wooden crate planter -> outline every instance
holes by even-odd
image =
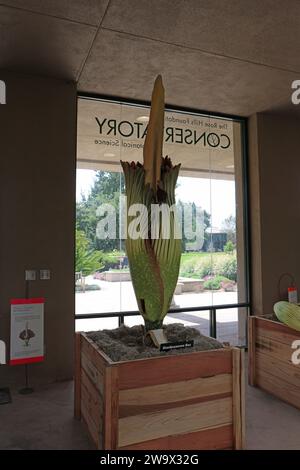
[[[300,365],[293,364],[291,358],[292,354],[295,350],[291,346],[294,340],[300,340],[300,332],[296,331],[281,323],[262,317],[253,316],[249,318],[248,352],[249,350],[249,381],[250,385],[256,386],[272,394],[295,407],[300,408]]]
[[[240,449],[244,447],[244,359],[243,350],[236,348],[228,348],[178,355],[119,362],[113,362],[83,333],[76,333],[75,417],[83,419],[92,439],[98,449]]]

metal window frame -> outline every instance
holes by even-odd
[[[204,116],[204,117],[225,119],[240,123],[241,127],[242,163],[243,208],[244,222],[244,231],[243,235],[244,239],[245,279],[245,291],[246,301],[241,303],[200,306],[185,308],[177,308],[169,309],[168,313],[178,313],[208,311],[209,313],[210,336],[217,338],[217,311],[232,308],[246,308],[248,316],[250,313],[251,303],[250,292],[251,294],[250,277],[250,243],[249,210],[248,157],[248,118],[241,116],[207,111],[194,108],[170,105],[166,103],[165,110],[170,111]],[[109,95],[80,92],[77,95],[77,104],[79,99],[107,102],[111,103],[136,107],[146,107],[150,108],[151,102],[147,101],[130,99]],[[75,320],[106,318],[118,318],[118,323],[120,327],[124,322],[125,317],[141,315],[139,311],[122,311],[120,312],[111,312],[84,314],[75,314]],[[77,115],[78,113],[78,105],[77,107]]]

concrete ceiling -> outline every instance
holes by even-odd
[[[292,81],[300,78],[300,0],[287,0],[284,4],[281,0],[60,0],[0,0],[0,69],[31,73],[76,81],[80,91],[149,101],[154,78],[159,72],[163,75],[166,91],[166,102],[172,105],[245,116],[259,111],[289,109]]]

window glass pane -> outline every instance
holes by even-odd
[[[247,308],[242,308],[231,308],[217,311],[216,318],[217,316],[217,339],[222,342],[229,342],[233,346],[246,346],[246,331]]]
[[[176,323],[180,323],[184,325],[190,327],[195,328],[205,335],[209,335],[209,311],[199,311],[197,312],[186,312],[170,313],[165,317],[164,324]],[[124,325],[130,326],[139,325],[143,323],[143,318],[140,315],[136,316],[131,316],[125,317]]]
[[[78,318],[75,322],[75,331],[96,331],[102,329],[113,329],[118,327],[118,319],[116,318],[98,318],[94,319],[82,319],[78,320]]]
[[[244,206],[243,181],[242,136],[241,122],[227,119],[172,111],[165,111],[164,154],[172,158],[173,163],[182,163],[176,191],[176,199],[183,223],[182,238],[182,255],[179,278],[173,300],[172,308],[208,307],[247,301],[245,274]],[[138,309],[132,286],[122,231],[124,216],[120,202],[124,194],[124,180],[119,161],[143,161],[143,145],[147,128],[149,108],[98,100],[78,99],[77,186],[76,314],[134,311]],[[167,315],[166,320],[194,321],[207,331],[208,313],[181,313]],[[110,226],[110,236],[106,238],[104,221],[108,214],[105,208],[108,203],[113,210],[116,225]],[[141,323],[140,317],[125,318],[127,324]]]

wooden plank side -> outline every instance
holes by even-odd
[[[249,383],[251,386],[255,386],[255,371],[256,367],[255,360],[255,353],[256,331],[256,317],[250,316],[248,319],[248,379]]]
[[[90,438],[98,450],[102,448],[102,435],[98,430],[94,422],[92,421],[88,411],[86,408],[84,403],[82,403],[82,421],[87,429]]]
[[[101,433],[103,409],[101,409],[101,404],[98,399],[99,395],[96,389],[82,369],[81,372],[81,409],[82,417],[88,429],[90,436],[97,448],[101,448]]]
[[[283,343],[288,344],[294,340],[300,338],[300,331],[294,330],[282,323],[260,318],[261,317],[256,317],[256,327],[261,335],[273,338]]]
[[[116,450],[118,443],[118,410],[119,404],[118,371],[118,367],[116,366],[114,367],[108,367],[106,370],[105,379],[104,398],[105,402],[104,411],[104,450]]]
[[[82,334],[81,349],[82,353],[83,353],[90,359],[100,373],[101,372],[104,376],[106,368],[112,365],[111,361],[107,358],[93,341],[89,339],[86,335]]]
[[[81,380],[82,388],[81,392],[82,400],[85,404],[86,409],[97,427],[101,432],[103,428],[104,403],[103,399],[94,385],[89,379],[82,368],[81,375]]]
[[[119,372],[117,367],[112,367],[111,370],[111,414],[112,430],[111,439],[112,449],[117,449],[118,445],[118,423],[119,401]]]
[[[209,377],[221,374],[231,374],[232,371],[231,348],[199,352],[174,356],[154,358],[121,363],[118,364],[119,374],[119,386],[120,390],[132,389],[154,385],[164,384],[187,380],[195,379],[201,377]]]
[[[164,411],[162,410],[173,409],[197,403],[201,403],[223,398],[232,397],[232,392],[224,393],[200,397],[189,400],[183,400],[179,402],[155,404],[149,405],[146,404],[142,405],[137,404],[135,405],[126,406],[119,407],[119,418],[123,418],[129,416],[134,416],[142,414],[147,414],[151,412]]]
[[[266,354],[257,351],[256,357],[257,365],[257,371],[265,372],[269,375],[276,377],[284,382],[289,386],[294,386],[298,391],[300,398],[300,369],[299,365],[292,364],[285,361],[282,361],[275,357],[272,357]]]
[[[82,351],[81,354],[81,368],[85,370],[86,373],[97,389],[102,396],[104,395],[104,375],[103,371],[98,369],[96,365],[93,357],[87,355],[86,352]]]
[[[213,400],[218,398],[227,397],[232,395],[232,374],[221,374],[215,376],[171,383],[131,389],[121,390],[119,397],[119,417],[123,417],[157,410],[156,411],[174,407],[183,406],[193,403],[203,401]]]
[[[148,413],[119,419],[119,430],[118,447],[122,447],[141,442],[160,438],[172,435],[189,433],[203,430],[210,428],[232,424],[232,398],[224,398],[216,400],[202,403],[194,404],[178,408],[161,411],[153,413]]]
[[[283,401],[292,405],[299,409],[300,409],[300,400],[299,387],[290,384],[280,378],[268,373],[268,372],[259,368],[257,375],[257,383],[260,388],[275,396]]]
[[[92,382],[82,369],[81,372],[81,402],[82,416],[88,429],[90,435],[97,448],[99,449],[103,448],[103,438],[102,434],[103,426],[103,415],[104,409],[102,398]]]
[[[119,450],[166,450],[164,449],[173,450],[214,450],[231,449],[233,446],[233,439],[232,441],[233,430],[231,425],[227,425],[196,432],[169,436],[168,436],[134,444],[124,447],[119,448]]]
[[[80,419],[81,417],[81,334],[79,333],[75,333],[75,363],[74,386],[74,415],[76,419]]]
[[[246,383],[246,379],[245,358],[245,350],[241,348],[241,422],[242,444],[242,449],[246,449]]]
[[[291,364],[291,357],[294,350],[291,347],[293,340],[291,337],[291,342],[285,343],[281,342],[276,338],[274,338],[274,332],[270,332],[269,336],[264,334],[269,332],[264,329],[257,329],[256,340],[256,351],[265,354],[286,362]]]
[[[256,331],[256,335],[258,335],[267,339],[273,340],[278,342],[287,346],[291,345],[292,342],[300,339],[298,335],[286,332],[286,331],[282,332],[265,328],[257,327]],[[295,333],[297,333],[296,330]]]
[[[237,348],[233,348],[233,394],[232,398],[233,408],[233,443],[234,449],[240,450],[244,448],[245,444],[245,396],[244,373],[244,350]]]

